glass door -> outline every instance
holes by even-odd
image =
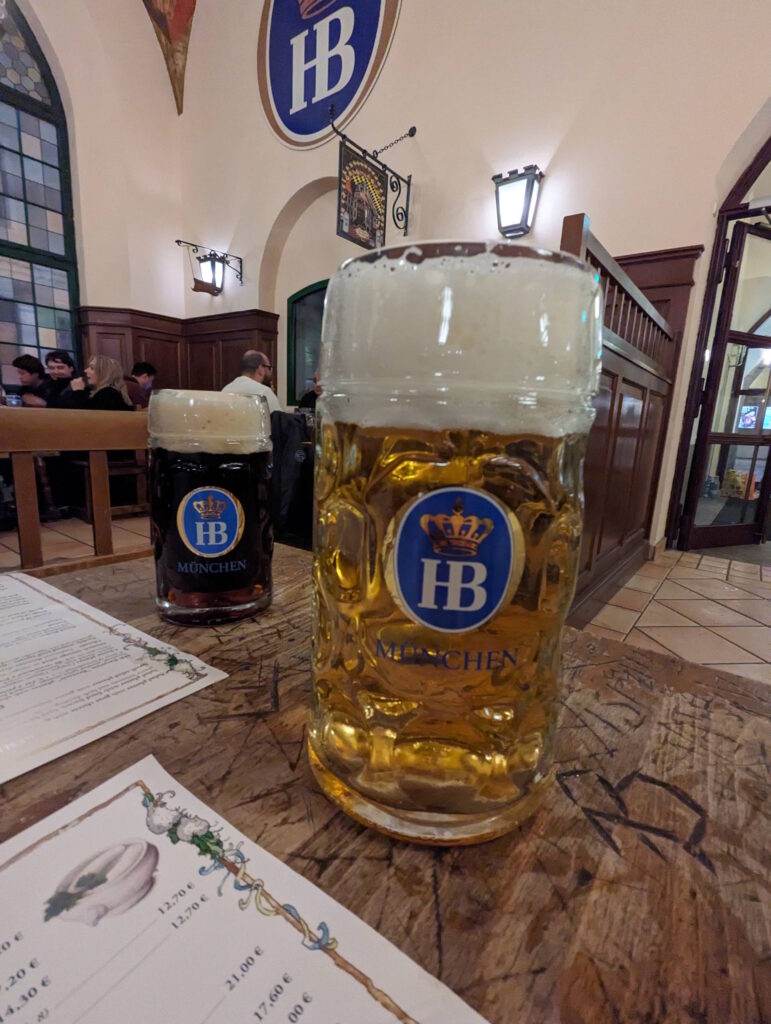
[[[319,366],[322,318],[328,278],[308,286],[289,296],[287,304],[287,407],[295,406],[314,384]]]
[[[685,548],[753,543],[763,540],[771,485],[771,471],[768,466],[771,447],[771,228],[738,222],[734,230],[706,384],[684,509],[681,533]]]

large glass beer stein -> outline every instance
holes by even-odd
[[[269,606],[272,595],[271,567],[273,540],[269,501],[272,449],[268,406],[264,397],[203,391],[161,390],[152,394],[149,409],[149,471],[151,498],[151,530],[156,566],[157,606],[162,617],[174,622],[206,625],[252,615]]]
[[[600,296],[596,275],[574,258],[514,244],[429,243],[377,251],[344,263],[328,286],[322,336],[322,394],[317,402],[316,523],[314,551],[313,695],[309,740],[310,763],[323,790],[355,819],[398,837],[437,844],[478,842],[502,834],[532,814],[548,781],[560,684],[561,630],[575,590],[582,524],[582,465],[599,373]]]

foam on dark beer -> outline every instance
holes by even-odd
[[[153,393],[149,418],[150,446],[180,452],[204,452],[214,454],[249,454],[271,450],[270,415],[266,400],[260,396],[193,390],[164,389]]]

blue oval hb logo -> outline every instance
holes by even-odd
[[[202,487],[189,492],[179,504],[177,514],[177,526],[180,538],[188,549],[194,554],[206,558],[220,557],[230,552],[241,539],[244,529],[244,512],[240,501],[230,492],[222,488],[212,487]]]
[[[329,106],[335,105],[335,122],[341,127],[352,117],[367,97],[382,67],[393,37],[401,0],[264,0],[258,47],[258,76],[262,105],[271,127],[282,141],[296,148],[316,146],[333,135],[329,125]]]
[[[512,597],[524,566],[524,546],[521,528],[513,513],[487,493],[472,488],[441,488],[416,499],[404,514],[395,536],[391,572],[399,604],[410,618],[431,628],[444,632],[465,632],[483,625]]]

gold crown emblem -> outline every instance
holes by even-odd
[[[196,512],[204,519],[220,518],[227,507],[226,502],[218,499],[215,501],[210,493],[206,501],[200,500],[194,502],[193,505]]]
[[[440,555],[454,557],[475,556],[481,544],[495,527],[490,518],[479,519],[476,515],[465,516],[463,501],[459,496],[455,502],[451,514],[425,515],[420,518],[420,526],[430,538],[434,552]]]
[[[298,5],[301,17],[306,20],[311,18],[332,6],[337,0],[297,0]]]

